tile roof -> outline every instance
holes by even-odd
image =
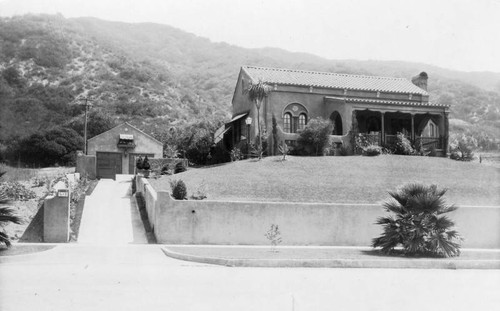
[[[420,88],[407,79],[401,78],[386,77],[359,75],[344,74],[286,69],[248,66],[243,66],[242,69],[255,81],[260,79],[269,84],[304,86],[308,86],[327,88],[355,90],[370,91],[376,91],[396,93],[402,93],[428,95],[426,91]]]
[[[424,102],[406,101],[402,101],[388,100],[380,99],[358,98],[346,97],[326,96],[325,98],[329,98],[333,99],[344,100],[350,102],[367,103],[382,104],[386,104],[401,105],[408,106],[429,107],[451,107],[448,105],[437,104],[430,102]]]

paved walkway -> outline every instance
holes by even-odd
[[[131,183],[132,175],[117,175],[116,180],[106,179],[101,179],[91,195],[86,198],[79,232],[78,243],[91,244],[147,244],[147,239],[143,224],[135,201],[131,195]]]

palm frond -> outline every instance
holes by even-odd
[[[251,82],[249,86],[245,91],[245,93],[247,93],[250,100],[255,102],[259,102],[263,100],[268,94],[271,90],[271,87],[269,86],[260,79],[256,82],[257,83]]]
[[[441,232],[446,230],[454,226],[454,222],[447,217],[445,216],[444,216],[437,218],[437,219],[434,224],[435,228],[438,232]]]
[[[0,191],[0,204],[6,204],[10,203],[11,200],[10,197],[8,197],[6,193],[2,191],[1,193]]]
[[[15,216],[14,210],[8,207],[0,207],[0,223],[5,222],[12,222],[18,224],[22,223],[22,219],[16,215]]]
[[[451,212],[457,210],[458,208],[458,206],[454,205],[446,205],[442,207],[437,213],[438,215]]]
[[[406,212],[405,208],[403,207],[406,205],[402,205],[398,200],[392,198],[386,201],[382,204],[385,209],[390,212],[392,212],[398,214],[405,214]]]
[[[7,234],[3,232],[0,231],[0,244],[4,244],[8,247],[12,246],[11,245],[10,239],[9,238]]]

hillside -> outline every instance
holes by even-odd
[[[215,43],[169,26],[149,23],[137,24],[104,21],[93,18],[66,19],[60,15],[27,15],[0,19],[0,144],[7,145],[10,140],[58,125],[67,124],[83,118],[82,97],[90,96],[94,105],[93,110],[107,113],[117,120],[127,120],[159,138],[170,127],[201,121],[214,125],[230,118],[230,103],[239,67],[245,64],[288,68],[402,77],[409,78],[424,70],[430,75],[429,88],[432,102],[451,105],[451,117],[460,120],[461,131],[473,131],[486,137],[498,137],[500,126],[500,94],[496,91],[500,82],[500,73],[465,73],[417,63],[343,60],[327,60],[310,54],[294,53],[274,48],[246,49],[223,43]]]

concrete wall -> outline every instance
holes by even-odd
[[[129,159],[132,158],[125,154],[123,149],[117,147],[120,134],[130,134],[134,136],[134,142],[136,147],[127,151],[130,153],[139,154],[154,154],[155,159],[163,157],[163,147],[162,143],[127,123],[123,123],[108,131],[100,134],[88,140],[88,145],[87,154],[95,156],[97,152],[115,152],[122,153],[122,174],[134,173],[129,171]]]
[[[57,243],[65,243],[69,241],[70,227],[70,198],[71,194],[70,191],[63,182],[59,182],[54,186],[55,194],[46,197],[44,203],[44,217],[43,215],[44,223],[43,238],[44,242]]]
[[[95,179],[96,177],[96,157],[95,155],[89,156],[83,155],[82,153],[78,153],[80,154],[77,154],[76,165],[76,172],[80,174],[83,177],[87,176],[87,178],[91,179]]]
[[[370,246],[371,240],[381,234],[381,226],[373,224],[378,217],[388,215],[378,204],[329,204],[266,202],[237,202],[204,200],[200,201],[189,200],[181,201],[174,200],[167,191],[155,191],[144,178],[137,178],[137,191],[142,192],[146,200],[148,216],[158,242],[168,244],[219,244],[266,245],[270,242],[263,236],[273,223],[279,226],[283,240],[282,245],[322,245],[345,246]],[[463,206],[449,216],[457,224],[457,229],[464,238],[463,248],[500,248],[500,207]]]
[[[157,200],[157,193],[149,183],[147,179],[137,175],[136,180],[136,192],[141,193],[145,201],[147,214],[148,215],[148,219],[152,228],[154,228],[156,214],[155,213],[156,204]]]

